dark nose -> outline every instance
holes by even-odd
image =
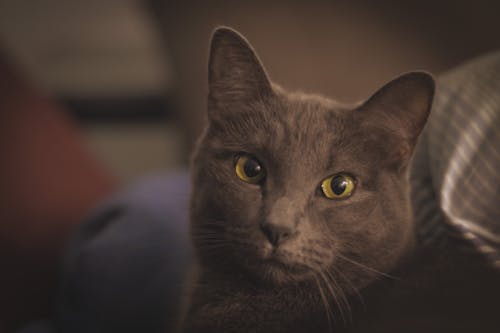
[[[294,230],[289,226],[281,225],[277,225],[269,223],[264,223],[260,225],[262,231],[269,241],[273,246],[278,246],[288,239],[290,239],[294,233]]]

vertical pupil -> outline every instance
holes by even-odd
[[[256,160],[252,159],[249,159],[245,162],[244,167],[244,171],[247,176],[251,178],[256,176],[260,174],[261,170],[261,166],[260,165]]]
[[[337,195],[339,195],[343,194],[348,184],[346,179],[344,177],[340,176],[336,176],[336,177],[332,179],[331,184],[331,188],[333,192]]]

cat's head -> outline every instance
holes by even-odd
[[[412,244],[414,235],[409,204],[407,170],[414,146],[428,116],[434,91],[434,81],[428,73],[414,72],[403,75],[388,83],[363,103],[347,106],[319,96],[287,92],[272,83],[252,48],[242,36],[229,28],[218,28],[212,37],[209,67],[208,125],[193,157],[192,236],[202,266],[280,284],[311,279],[333,277],[340,283],[348,283],[356,288],[363,287],[380,272],[388,272],[394,267]]]

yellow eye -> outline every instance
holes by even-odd
[[[237,175],[242,181],[253,184],[259,183],[265,176],[265,172],[259,161],[252,157],[248,155],[242,155],[238,157],[236,162],[235,169]]]
[[[321,185],[322,191],[326,198],[337,200],[344,199],[348,197],[352,194],[355,187],[355,182],[353,178],[348,175],[344,174],[339,174],[328,177],[324,180]]]

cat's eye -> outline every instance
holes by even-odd
[[[253,184],[257,184],[263,180],[265,176],[265,171],[260,162],[255,158],[250,155],[241,155],[237,157],[235,167],[235,171],[237,175],[242,181]]]
[[[337,200],[344,199],[348,197],[353,193],[355,186],[355,180],[350,176],[346,174],[341,173],[329,177],[322,181],[321,185],[321,189],[323,193],[326,198],[331,199]]]

